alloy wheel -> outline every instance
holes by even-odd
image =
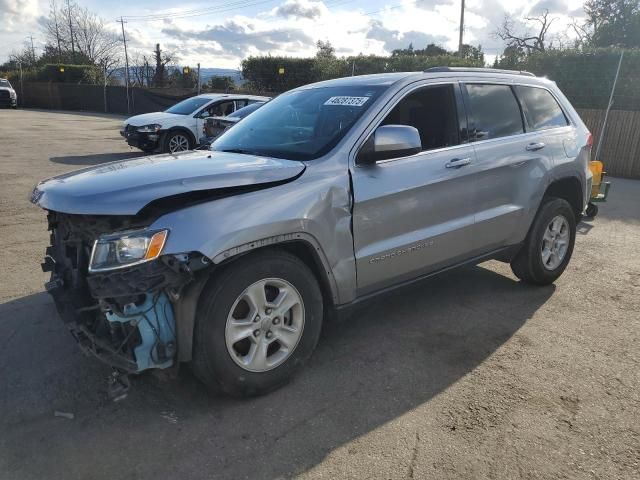
[[[543,236],[541,248],[541,257],[544,268],[548,270],[554,270],[560,266],[566,255],[568,248],[570,237],[570,229],[568,220],[562,215],[556,215],[548,225]]]
[[[181,152],[189,150],[189,141],[187,137],[181,134],[177,134],[172,136],[169,142],[168,148],[170,153],[174,153]]]
[[[291,355],[300,341],[304,326],[304,305],[301,295],[295,287],[284,279],[268,278],[253,283],[241,293],[232,306],[228,315],[225,330],[225,340],[228,352],[235,363],[245,370],[252,372],[263,372],[273,369],[285,362]]]

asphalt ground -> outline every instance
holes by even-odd
[[[245,401],[211,397],[185,367],[175,380],[146,375],[135,378],[128,399],[114,404],[105,396],[108,368],[81,353],[59,319],[43,286],[46,279],[39,266],[48,238],[44,212],[28,203],[29,192],[37,180],[81,167],[142,154],[128,149],[118,134],[119,118],[102,115],[40,111],[0,110],[0,479],[270,479],[294,477],[320,479],[389,479],[640,478],[640,181],[614,179],[610,197],[595,220],[581,223],[573,258],[565,274],[553,286],[537,288],[519,284],[506,264],[491,262],[450,272],[364,305],[348,319],[326,325],[318,348],[309,364],[290,385],[265,397]],[[55,416],[56,411],[73,414],[73,418]]]

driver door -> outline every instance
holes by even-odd
[[[379,161],[373,164],[353,165],[351,169],[354,195],[353,222],[354,246],[357,271],[358,295],[369,293],[446,267],[462,260],[472,249],[472,230],[474,223],[473,199],[475,190],[473,168],[476,159],[473,147],[466,141],[466,120],[458,84],[442,84],[414,89],[397,103],[380,125],[409,125],[415,127],[421,135],[422,151],[413,155]]]
[[[224,100],[220,101],[215,101],[209,104],[196,115],[195,135],[198,140],[203,137],[208,136],[205,127],[206,119],[210,117],[220,117],[230,115],[236,110],[236,106],[234,100]],[[213,137],[217,136],[220,132],[214,129]]]

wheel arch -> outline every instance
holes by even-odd
[[[190,361],[192,358],[195,322],[200,296],[204,288],[213,275],[222,268],[232,266],[235,261],[248,255],[267,250],[283,250],[295,256],[308,266],[317,280],[321,290],[324,304],[329,307],[327,314],[333,310],[338,301],[338,294],[332,271],[322,249],[314,237],[307,233],[300,232],[276,237],[267,238],[241,245],[224,251],[214,257],[212,266],[201,274],[197,279],[185,288],[181,300],[177,303],[175,308],[178,339],[178,360],[182,362]]]
[[[551,197],[564,199],[570,204],[578,220],[584,208],[583,202],[584,196],[582,185],[578,177],[572,176],[568,176],[557,179],[551,182],[547,187],[543,196],[543,200]]]

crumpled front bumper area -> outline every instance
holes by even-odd
[[[173,364],[176,353],[176,329],[171,295],[177,296],[180,289],[190,281],[192,276],[186,263],[180,262],[173,257],[161,259],[119,270],[88,275],[88,262],[93,241],[101,234],[114,230],[114,221],[123,222],[126,229],[130,220],[124,217],[119,219],[78,215],[69,215],[51,212],[48,217],[51,234],[51,246],[47,248],[45,260],[42,264],[43,271],[51,273],[51,280],[44,286],[54,299],[57,311],[83,351],[122,371],[136,373],[149,368],[167,368]]]

